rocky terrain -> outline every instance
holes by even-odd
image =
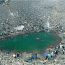
[[[11,0],[9,4],[10,5],[6,5],[2,6],[0,3],[0,35],[6,35],[7,34],[19,32],[23,33],[34,32],[35,31],[36,32],[43,31],[43,30],[48,28],[56,30],[58,28],[63,29],[64,28],[65,30],[65,22],[64,24],[65,19],[64,16],[65,18],[65,9],[64,4],[65,6],[64,2],[65,2],[64,0],[49,0],[51,1],[47,0],[22,0],[16,1],[18,0],[14,1],[16,0]],[[24,29],[21,31],[17,31],[13,28],[19,26],[21,26],[19,25],[24,25]]]
[[[0,36],[4,35],[4,36],[13,34],[12,35],[16,34],[14,33],[20,33],[18,32],[25,34],[23,33],[34,32],[44,31],[46,29],[53,30],[58,32],[58,31],[62,32],[61,31],[63,32],[58,35],[62,38],[63,42],[64,40],[64,46],[65,44],[65,38],[63,33],[65,30],[65,0],[11,0],[9,4],[10,5],[6,5],[2,6],[0,3]],[[23,56],[16,58],[13,57],[13,55],[14,53],[3,52],[1,49],[0,54],[0,65],[65,65],[65,54],[63,54],[61,53],[64,51],[59,50],[60,52],[58,56],[57,54],[57,57],[50,61],[46,60],[48,61],[44,63],[44,61],[42,60],[34,60],[33,62],[29,63],[24,61],[26,57],[25,56],[29,57],[27,56],[29,55],[24,55],[25,58],[23,58]],[[16,27],[21,25],[25,26],[24,27],[24,29],[19,31],[18,29],[18,31],[14,29]],[[64,52],[65,53],[65,49]]]

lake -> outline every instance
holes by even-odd
[[[32,33],[23,35],[19,35],[12,38],[1,40],[0,41],[0,49],[7,50],[17,51],[24,52],[36,51],[40,51],[46,49],[49,45],[53,45],[59,41],[59,37],[54,34],[55,33],[49,32],[39,32],[37,33]]]

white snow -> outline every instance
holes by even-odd
[[[24,26],[22,25],[20,26],[14,27],[15,30],[23,30]]]

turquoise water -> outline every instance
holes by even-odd
[[[54,44],[58,41],[58,37],[56,37],[53,33],[39,32],[37,33],[32,33],[24,35],[19,35],[13,38],[2,40],[0,40],[0,49],[8,50],[21,51],[21,52],[24,51],[39,51],[43,50],[49,46],[49,45]]]

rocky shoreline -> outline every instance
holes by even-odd
[[[49,53],[49,50],[51,50],[50,53],[57,50],[59,50],[58,55],[56,55],[57,56],[50,59],[45,59],[45,56],[42,55],[42,53],[40,54],[39,53],[37,54],[38,59],[35,58],[32,60],[28,58],[31,58],[32,57],[32,53],[26,53],[25,51],[24,53],[17,53],[17,52],[8,52],[8,51],[6,52],[5,51],[2,51],[2,50],[0,51],[0,63],[2,65],[4,64],[4,65],[57,65],[60,64],[60,65],[63,63],[64,63],[63,61],[61,62],[61,60],[63,57],[65,57],[65,55],[63,54],[63,51],[62,52],[60,48],[59,49],[57,48],[60,44],[57,44],[55,46],[53,45],[52,48],[50,47],[48,49],[45,50],[45,52],[43,53],[44,54],[44,53]],[[65,46],[65,43],[61,45]],[[17,54],[21,54],[18,57]],[[65,53],[65,51],[64,52]],[[55,58],[53,59],[53,58]],[[63,40],[63,39],[62,39]],[[59,43],[60,43],[60,42]],[[43,52],[43,51],[42,51]],[[34,54],[34,53],[33,54]],[[16,57],[15,56],[16,56]],[[29,59],[29,60],[28,60]],[[58,60],[59,59],[59,60]],[[64,64],[63,65],[64,65]]]

